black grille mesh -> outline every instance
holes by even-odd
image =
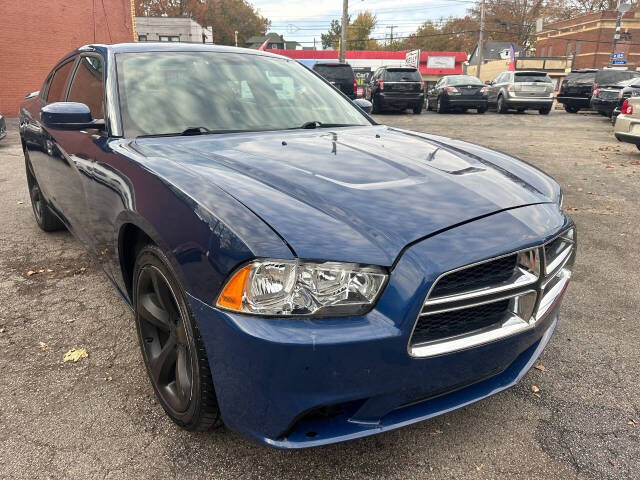
[[[434,314],[421,316],[418,321],[415,328],[412,339],[412,345],[441,339],[453,336],[467,333],[494,325],[502,322],[509,308],[510,299],[500,301],[474,307]]]
[[[497,285],[510,279],[513,275],[517,260],[517,254],[514,254],[467,268],[447,275],[440,279],[430,294],[430,298],[462,293],[469,291]]]

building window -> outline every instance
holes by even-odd
[[[141,42],[146,42],[147,40],[147,35],[138,35],[138,41]]]
[[[180,42],[180,37],[178,36],[172,36],[164,35],[160,35],[159,37],[159,41],[164,42]]]

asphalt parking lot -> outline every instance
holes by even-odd
[[[511,153],[549,172],[564,186],[564,205],[578,224],[580,245],[573,281],[564,302],[561,321],[537,368],[532,370],[517,387],[471,406],[417,425],[363,440],[306,451],[279,451],[255,445],[224,428],[204,435],[182,431],[169,420],[156,402],[139,353],[132,314],[94,263],[69,233],[44,234],[33,221],[15,118],[8,121],[9,135],[0,145],[0,478],[272,478],[602,479],[640,479],[640,269],[638,265],[640,226],[640,153],[634,146],[616,142],[606,118],[591,114],[572,115],[555,110],[548,117],[535,114],[377,115],[381,123],[460,138]],[[62,363],[63,354],[73,347],[86,349],[89,356],[76,363]]]

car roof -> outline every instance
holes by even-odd
[[[313,65],[316,66],[329,66],[333,67],[338,66],[346,66],[350,67],[351,65],[347,63],[329,62],[317,62]]]
[[[265,56],[290,60],[290,58],[268,52],[252,49],[227,46],[204,44],[190,44],[178,42],[135,42],[130,43],[104,44],[91,44],[85,45],[65,55],[63,60],[71,56],[81,53],[93,51],[97,51],[104,54],[111,53],[117,54],[122,53],[166,52],[207,52],[230,53],[248,54],[260,56]]]

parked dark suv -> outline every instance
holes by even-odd
[[[370,97],[373,104],[373,113],[379,113],[387,109],[392,109],[403,110],[410,108],[417,114],[421,113],[424,105],[424,83],[420,74],[416,68],[410,67],[380,67],[370,79]]]
[[[357,95],[357,81],[353,69],[349,64],[335,63],[316,63],[312,68],[312,70],[319,74],[351,99],[355,99]]]
[[[557,97],[557,101],[564,105],[565,110],[570,113],[576,113],[581,109],[586,109],[590,108],[591,97],[594,91],[600,86],[612,85],[625,80],[640,76],[640,73],[626,70],[602,69],[599,70],[589,69],[571,71],[561,84]]]

